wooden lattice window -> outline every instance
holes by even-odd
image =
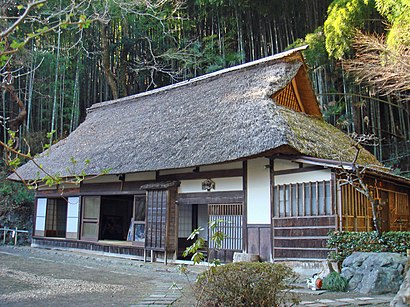
[[[293,217],[316,216],[334,215],[334,211],[332,205],[332,194],[330,181],[319,181],[317,182],[307,182],[279,185],[275,186],[274,193],[274,217]]]
[[[210,223],[216,221],[221,221],[218,225],[218,231],[222,231],[226,236],[222,243],[221,249],[228,250],[242,250],[243,240],[242,232],[243,206],[242,204],[210,204],[208,207],[209,221]],[[215,248],[214,243],[211,239],[209,242],[209,248]],[[209,238],[211,238],[213,234],[212,228],[209,231]]]
[[[369,201],[366,196],[356,190],[353,186],[349,185],[342,185],[341,188],[341,204],[343,224],[343,230],[348,231],[371,231],[373,226],[371,219],[372,219],[372,212],[371,205]]]
[[[304,112],[304,111],[295,82],[293,79],[286,87],[277,93],[272,96],[272,98],[276,100],[277,103],[281,105],[299,112]]]

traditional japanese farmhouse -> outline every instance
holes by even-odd
[[[341,169],[349,170],[357,152],[350,137],[324,121],[309,80],[301,52],[305,48],[298,48],[253,62],[223,70],[190,80],[129,97],[97,104],[88,109],[87,119],[73,132],[35,160],[43,169],[30,162],[19,168],[11,180],[33,180],[56,175],[64,179],[58,186],[37,185],[32,246],[74,248],[134,255],[150,260],[171,261],[182,258],[182,252],[189,243],[186,239],[193,229],[200,227],[207,229],[208,222],[222,219],[221,229],[227,236],[220,251],[215,251],[212,242],[208,241],[208,254],[230,262],[235,251],[257,254],[265,261],[322,259],[327,257],[326,239],[329,231],[340,229],[363,231],[372,229],[371,212],[367,199],[349,185],[340,185]],[[364,169],[365,180],[379,204],[378,210],[384,230],[409,230],[409,180],[390,174],[366,149],[360,149],[357,164]],[[67,183],[77,177],[86,178],[79,183]],[[203,235],[207,241],[210,234],[205,230]]]

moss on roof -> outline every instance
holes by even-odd
[[[288,139],[289,145],[304,155],[343,162],[353,162],[357,151],[354,146],[355,142],[350,137],[340,130],[323,120],[301,113],[295,112],[277,105],[277,108],[281,108],[281,115],[285,118],[289,128]],[[363,165],[381,166],[381,163],[367,150],[360,146],[359,155],[357,161],[358,164]]]

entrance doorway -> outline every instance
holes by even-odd
[[[48,199],[47,202],[46,212],[45,235],[47,237],[59,237],[63,238],[66,236],[67,214],[67,200],[60,198],[54,199]]]
[[[185,249],[193,243],[193,240],[187,240],[188,236],[192,233],[193,230],[199,228],[203,228],[199,235],[204,239],[207,245],[208,239],[208,206],[206,205],[191,204],[187,205],[183,204],[178,206],[178,259],[188,260],[192,256],[184,257],[182,255]]]
[[[134,195],[112,195],[108,196],[84,196],[82,199],[81,240],[97,241],[99,240],[116,241],[127,241],[129,238],[129,232],[135,222]],[[145,209],[142,214],[138,214],[145,216]],[[144,210],[145,208],[145,201],[143,204]]]
[[[129,229],[133,211],[133,196],[105,196],[101,198],[101,207],[100,211],[101,223],[100,232],[99,236],[100,240],[110,240],[127,241],[127,234]]]

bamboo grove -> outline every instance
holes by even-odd
[[[76,128],[86,116],[86,109],[95,103],[122,97],[191,78],[213,71],[264,57],[282,51],[291,46],[308,43],[310,48],[305,55],[324,115],[328,121],[349,133],[370,133],[378,136],[380,142],[369,149],[382,161],[401,170],[404,176],[409,172],[409,140],[410,136],[409,101],[392,93],[383,96],[374,85],[367,85],[346,72],[342,58],[354,58],[353,41],[346,42],[347,47],[335,56],[326,49],[326,31],[336,33],[336,28],[329,29],[326,22],[333,9],[347,1],[340,0],[293,0],[287,1],[269,0],[113,0],[91,1],[49,0],[30,11],[30,16],[12,34],[2,37],[0,44],[2,89],[0,112],[4,128],[10,128],[9,122],[22,112],[14,96],[24,103],[26,115],[19,128],[19,146],[38,153],[48,141],[47,132],[55,131],[53,141],[64,138]],[[376,10],[374,1],[357,1],[358,5],[352,25],[370,32],[384,33],[386,18]],[[24,10],[31,1],[6,1],[1,6],[0,30],[6,29]],[[42,34],[29,39],[26,44],[10,57],[5,57],[1,52],[14,44],[21,44],[21,38],[28,33]],[[13,85],[13,92],[6,89],[4,80]],[[3,129],[2,140],[7,140],[7,129]],[[366,11],[366,5],[373,5],[374,9]]]

